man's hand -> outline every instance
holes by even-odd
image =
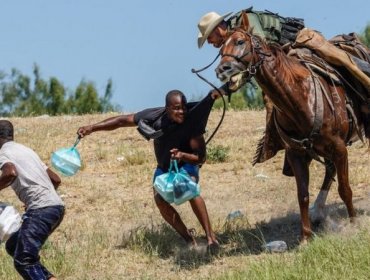
[[[220,93],[223,95],[229,96],[232,92],[230,90],[228,86],[228,83],[226,83],[224,84],[216,90],[216,89],[210,91],[211,97],[214,99],[218,99],[220,96],[221,98]]]
[[[87,125],[87,126],[80,127],[77,132],[78,135],[82,138],[87,135],[91,134],[92,132],[92,127],[91,125]]]
[[[183,152],[182,152],[176,148],[170,150],[171,155],[171,159],[178,160],[176,161],[181,161],[183,158],[183,154],[184,156]]]

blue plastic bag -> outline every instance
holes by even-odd
[[[81,167],[81,158],[79,153],[75,146],[80,142],[80,138],[78,137],[75,143],[72,147],[68,148],[63,148],[56,151],[52,153],[51,160],[52,166],[59,172],[63,175],[66,176],[72,176],[77,173],[77,172]]]
[[[169,203],[173,203],[174,202],[177,206],[195,197],[200,195],[200,185],[194,182],[191,178],[187,172],[183,168],[178,169],[177,161],[173,160],[175,161],[171,161],[169,171],[161,175],[157,176],[154,182],[154,187],[159,194]]]

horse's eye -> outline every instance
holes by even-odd
[[[238,45],[239,46],[244,44],[245,42],[245,40],[243,39],[239,39],[238,41],[237,39],[236,45]]]

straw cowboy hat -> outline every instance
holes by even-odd
[[[215,12],[210,12],[201,17],[201,18],[198,24],[199,33],[198,36],[198,47],[201,48],[208,37],[215,28],[216,27],[227,17],[231,14],[233,13],[231,12],[226,14],[222,16]]]

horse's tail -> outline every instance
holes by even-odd
[[[261,159],[263,158],[263,154],[265,141],[265,132],[264,134],[259,140],[257,146],[252,162],[252,166],[253,166],[257,163],[261,163],[265,161],[265,160]]]

